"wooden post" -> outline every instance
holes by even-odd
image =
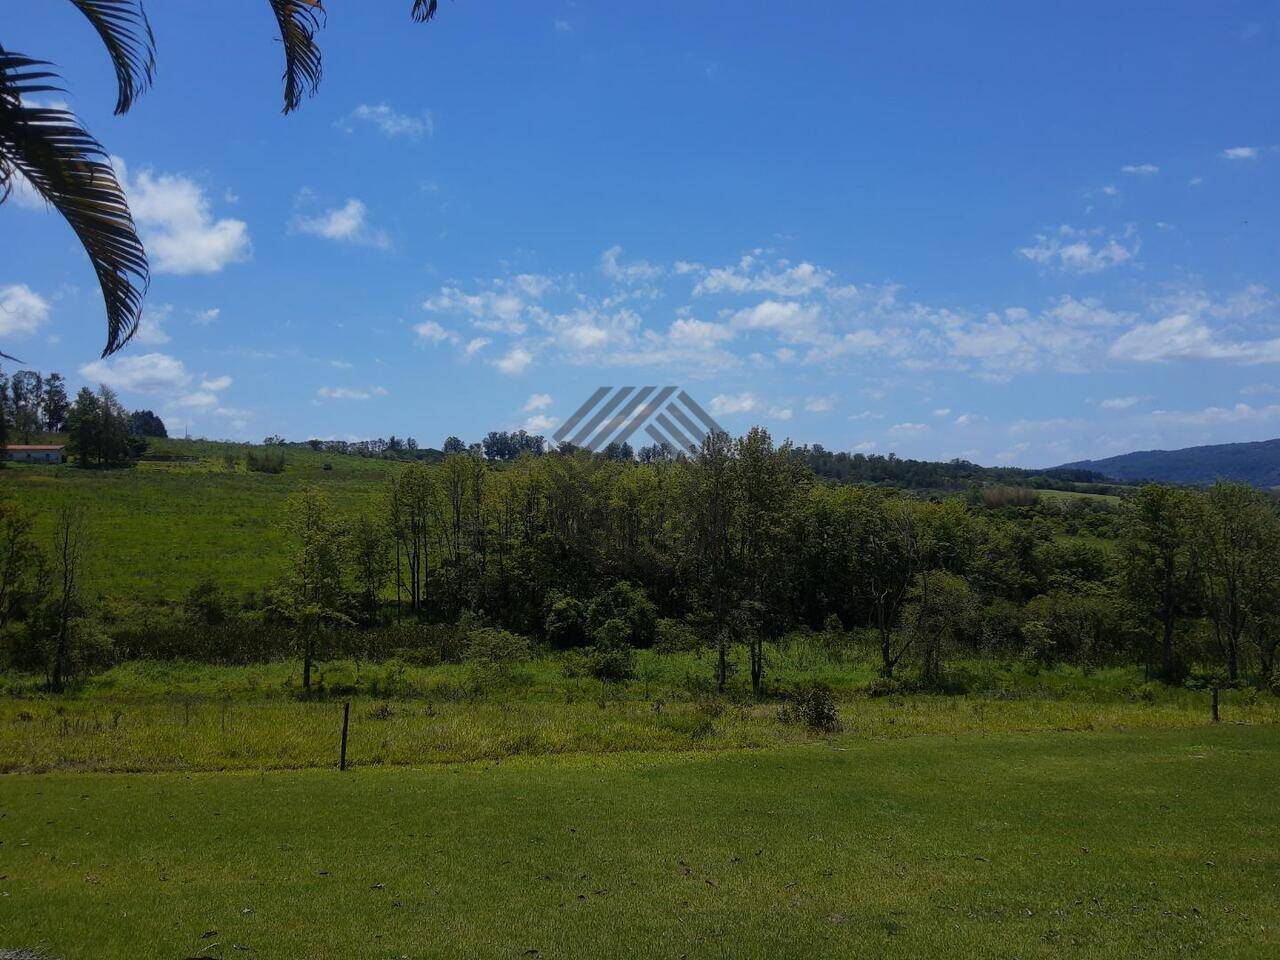
[[[1211,694],[1212,696],[1211,703],[1212,723],[1220,723],[1219,708],[1219,690],[1216,685],[1212,687]]]
[[[350,706],[350,701],[344,702],[343,719],[341,740],[340,763],[340,770],[345,772],[346,766],[346,760]]]

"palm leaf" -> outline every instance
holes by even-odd
[[[411,16],[414,21],[419,22],[426,22],[431,20],[437,12],[438,0],[414,0]]]
[[[118,99],[114,113],[121,114],[127,111],[135,99],[151,85],[155,68],[155,42],[150,25],[140,0],[70,0],[93,25],[106,47],[113,62],[118,82]]]
[[[315,33],[319,29],[324,10],[320,0],[268,0],[276,16],[285,53],[284,92],[284,113],[289,113],[298,108],[304,95],[314,95],[321,78],[322,67],[320,50],[315,41]]]
[[[124,194],[102,145],[67,110],[31,104],[31,95],[62,91],[53,83],[59,79],[46,63],[0,49],[0,199],[6,197],[15,172],[24,176],[33,188],[66,219],[90,258],[102,290],[107,314],[107,342],[102,355],[106,356],[120,349],[136,332],[149,279],[149,266]]]

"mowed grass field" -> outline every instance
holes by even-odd
[[[411,769],[387,767],[264,773],[60,774],[0,779],[0,948],[38,948],[55,957],[132,960],[140,958],[656,957],[1273,958],[1280,952],[1280,727],[1226,725],[1169,731],[928,736],[885,742],[847,735],[802,746],[712,753],[556,757]]]
[[[260,590],[280,573],[285,553],[284,535],[279,525],[285,498],[310,483],[322,487],[342,514],[381,510],[380,497],[387,479],[403,466],[394,462],[288,448],[286,471],[275,475],[247,471],[242,446],[199,441],[153,440],[150,453],[196,457],[195,462],[142,462],[133,467],[115,470],[82,470],[76,467],[9,464],[0,474],[0,485],[13,491],[20,502],[34,511],[42,543],[51,535],[58,505],[73,500],[85,504],[89,540],[85,564],[86,586],[90,594],[146,602],[179,600],[202,578],[210,577],[233,596]],[[235,470],[229,470],[222,459],[227,450],[239,456]]]

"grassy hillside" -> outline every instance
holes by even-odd
[[[67,774],[9,778],[0,805],[6,876],[1,878],[0,943],[68,958],[278,957],[1037,958],[1275,957],[1280,945],[1274,854],[1280,843],[1280,809],[1273,801],[1278,728],[1223,727],[1131,734],[995,734],[880,741],[843,737],[806,746],[698,755],[579,756],[420,769],[131,775]]]
[[[1210,445],[1173,450],[1140,451],[1097,460],[1078,461],[1056,469],[1073,469],[1094,471],[1116,480],[1126,482],[1155,481],[1184,484],[1209,484],[1218,479],[1230,479],[1266,488],[1280,487],[1280,438],[1267,441]]]
[[[323,485],[338,509],[350,512],[372,506],[387,477],[402,467],[392,462],[288,448],[286,471],[275,475],[247,471],[241,446],[203,441],[154,440],[148,455],[192,457],[191,461],[145,461],[124,470],[85,470],[74,467],[9,464],[0,474],[0,483],[16,492],[19,501],[35,509],[42,536],[51,531],[57,505],[76,498],[88,506],[90,543],[85,566],[89,591],[144,601],[181,598],[202,576],[212,576],[234,594],[259,589],[280,570],[283,537],[276,524],[284,498],[305,484]],[[223,462],[228,450],[239,455],[234,471]]]

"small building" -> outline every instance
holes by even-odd
[[[4,447],[5,459],[13,461],[49,464],[59,464],[65,462],[64,445],[38,444],[11,444]]]

